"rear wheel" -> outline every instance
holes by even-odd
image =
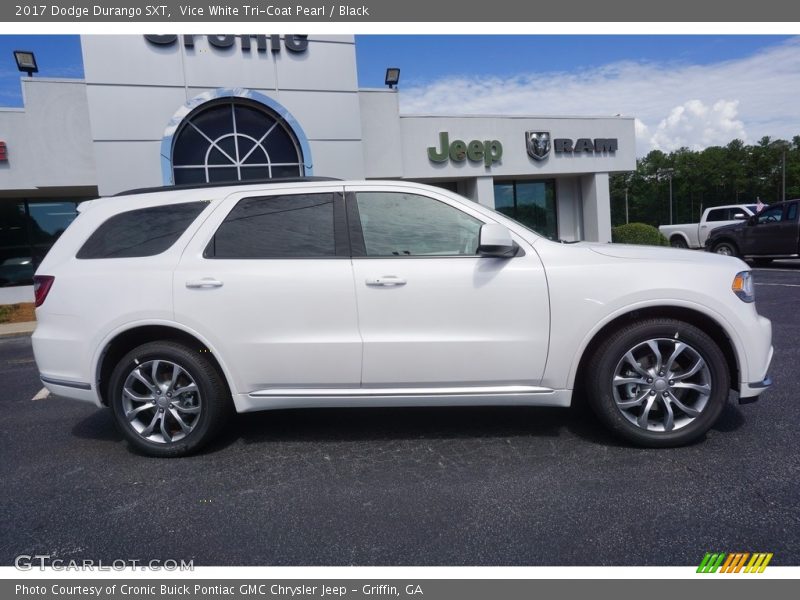
[[[110,380],[110,402],[118,428],[133,447],[148,455],[162,457],[177,457],[192,453],[210,441],[223,424],[230,410],[230,395],[222,377],[210,362],[196,351],[176,342],[165,341],[148,343],[136,348],[123,357],[114,370]]]
[[[738,255],[738,250],[734,244],[730,242],[724,241],[715,244],[712,249],[713,252],[721,255],[737,257]]]
[[[683,237],[675,236],[670,239],[670,245],[674,248],[685,249],[689,247]]]
[[[729,370],[722,351],[707,334],[690,324],[672,319],[654,319],[628,325],[611,334],[596,350],[588,365],[587,385],[590,405],[599,418],[617,435],[635,444],[650,447],[671,447],[687,444],[703,436],[718,419],[729,394]]]

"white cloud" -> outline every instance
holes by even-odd
[[[544,115],[624,115],[636,117],[637,153],[641,155],[654,148],[669,150],[684,146],[696,149],[729,142],[733,138],[755,141],[765,135],[787,138],[800,134],[799,102],[800,94],[800,36],[745,58],[703,65],[625,61],[609,64],[599,68],[575,72],[543,73],[523,73],[510,77],[451,77],[402,90],[400,100],[403,114],[521,114]]]
[[[643,142],[648,142],[650,147],[668,152],[683,147],[699,150],[712,145],[725,145],[733,139],[747,139],[747,134],[743,122],[737,118],[739,101],[719,100],[710,106],[697,99],[693,99],[673,108],[667,117],[661,120],[654,134],[649,137],[645,131],[641,138]]]

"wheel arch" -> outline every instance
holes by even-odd
[[[95,380],[97,392],[102,404],[108,407],[108,387],[111,374],[115,366],[124,355],[134,348],[148,342],[159,341],[173,341],[181,343],[203,354],[213,365],[221,375],[227,386],[229,392],[233,393],[232,381],[228,372],[222,362],[208,343],[195,333],[181,328],[173,324],[155,323],[138,324],[122,330],[114,332],[104,344],[96,362],[95,373]]]
[[[591,357],[601,343],[613,331],[624,325],[633,321],[654,318],[670,318],[680,320],[693,325],[711,337],[722,351],[729,369],[730,380],[729,387],[738,391],[740,366],[735,344],[728,334],[724,326],[717,320],[711,316],[698,310],[683,306],[664,305],[642,307],[616,316],[596,330],[583,350],[575,368],[571,374],[570,381],[576,393],[582,392],[585,379],[584,374]]]
[[[727,243],[733,246],[736,251],[736,254],[739,255],[740,253],[740,247],[738,243],[733,239],[724,235],[723,237],[713,239],[710,243],[710,246],[712,250],[721,243]]]
[[[672,240],[676,238],[680,238],[686,245],[687,248],[691,248],[692,246],[687,235],[683,232],[678,231],[671,233],[668,239],[671,244]]]

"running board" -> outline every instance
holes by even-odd
[[[341,388],[321,389],[275,388],[256,391],[246,395],[238,395],[236,403],[238,412],[291,408],[348,407],[451,406],[509,405],[569,407],[572,390],[557,390],[534,386],[513,385],[509,386],[495,386],[432,388]]]

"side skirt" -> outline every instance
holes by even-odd
[[[315,389],[268,389],[235,396],[237,412],[298,408],[347,407],[460,406],[520,406],[569,407],[573,390],[556,390],[531,386],[492,386],[488,387],[446,388],[397,388]]]

